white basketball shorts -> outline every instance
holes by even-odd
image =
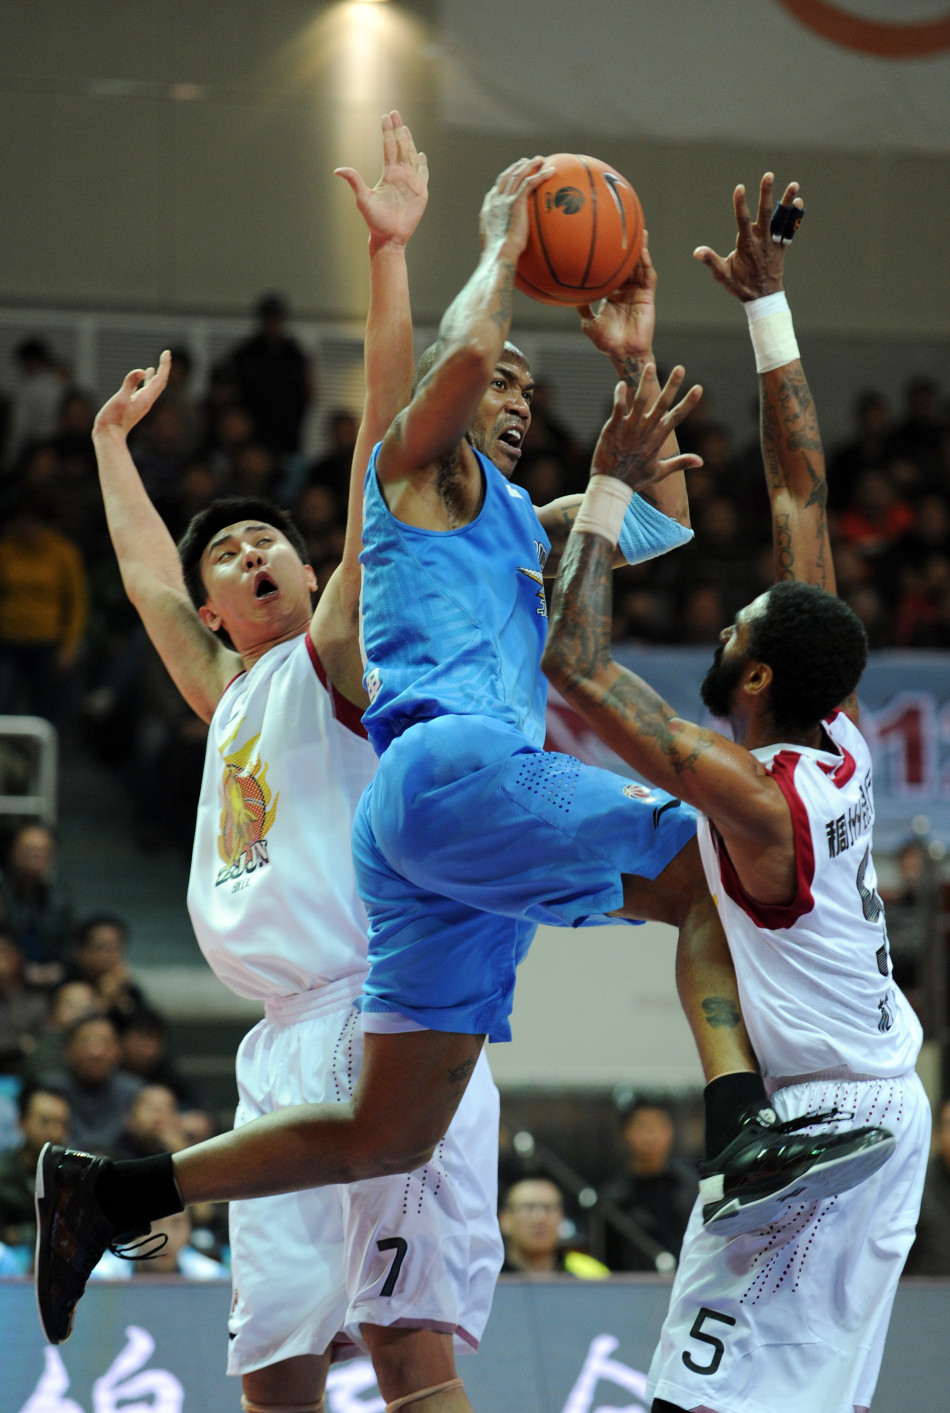
[[[229,1214],[233,1281],[228,1372],[237,1376],[300,1354],[348,1354],[361,1347],[360,1323],[430,1328],[454,1334],[457,1350],[476,1350],[484,1330],[503,1253],[497,1220],[498,1093],[483,1053],[448,1132],[428,1165],[412,1173],[232,1203]],[[286,1105],[345,1100],[353,1093],[362,1057],[362,1030],[351,998],[358,987],[340,983],[325,991],[268,1002],[266,1018],[244,1038],[237,1055],[238,1106],[235,1127]]]
[[[838,1120],[833,1128],[881,1124],[898,1140],[892,1156],[873,1176],[837,1197],[791,1209],[788,1218],[778,1225],[726,1241],[703,1228],[699,1202],[693,1209],[671,1295],[670,1307],[650,1369],[648,1394],[687,1409],[723,1413],[845,1413],[871,1405],[898,1279],[914,1236],[929,1151],[931,1108],[916,1074],[890,1079],[809,1082],[777,1090],[771,1102],[781,1119],[835,1108],[854,1117]]]

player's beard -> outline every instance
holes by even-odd
[[[729,720],[733,692],[738,684],[747,660],[743,657],[733,658],[727,661],[723,660],[725,644],[721,643],[716,650],[713,661],[701,685],[700,694],[704,705],[714,717],[723,720]]]

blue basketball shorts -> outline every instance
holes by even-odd
[[[516,729],[493,718],[446,716],[415,724],[389,745],[357,810],[352,838],[357,881],[369,918],[369,971],[361,1004],[365,1012],[395,1012],[427,1028],[508,1039],[516,968],[539,925],[578,926],[601,923],[622,905],[624,873],[655,879],[696,833],[695,811],[661,791],[649,790],[613,773],[531,745]]]

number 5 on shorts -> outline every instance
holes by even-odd
[[[713,1357],[708,1365],[697,1364],[688,1352],[683,1352],[682,1357],[684,1363],[692,1372],[703,1375],[712,1375],[718,1370],[725,1352],[725,1347],[722,1340],[702,1329],[704,1321],[709,1320],[719,1321],[728,1326],[735,1326],[736,1318],[715,1311],[705,1307],[701,1307],[690,1331],[690,1337],[707,1344],[713,1348]]]
[[[390,1297],[393,1293],[400,1270],[408,1250],[408,1243],[403,1237],[394,1237],[377,1241],[377,1247],[382,1253],[392,1249],[395,1253],[389,1272],[380,1292],[381,1297]]]

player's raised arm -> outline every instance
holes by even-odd
[[[655,328],[657,275],[648,246],[648,233],[645,229],[640,260],[627,283],[609,296],[596,313],[590,305],[579,306],[582,330],[595,346],[609,357],[619,379],[635,392],[646,367],[652,365],[655,371],[647,385],[648,394],[655,398],[661,391],[656,377],[653,346]],[[641,490],[642,498],[685,526],[690,524],[686,480],[683,472],[676,472]],[[674,432],[660,452],[663,458],[675,457],[679,449]]]
[[[783,284],[785,253],[804,212],[797,182],[788,184],[780,205],[773,210],[773,175],[767,172],[761,180],[756,220],[752,222],[743,186],[735,188],[734,203],[738,231],[735,250],[724,259],[703,245],[693,253],[709,267],[715,279],[746,307],[759,376],[761,445],[771,506],[776,580],[809,581],[834,593],[835,581],[827,524],[825,462],[814,405],[801,363]]]
[[[476,270],[444,315],[439,328],[435,360],[423,378],[408,408],[398,417],[386,435],[376,466],[381,481],[387,483],[410,479],[459,446],[478,409],[503,350],[511,319],[515,266],[528,237],[527,197],[550,173],[540,157],[516,161],[501,174],[483,201],[480,218],[482,253]]]
[[[695,387],[676,407],[672,403],[684,373],[677,367],[656,402],[646,394],[651,381],[647,368],[636,396],[619,383],[612,412],[595,449],[591,482],[564,554],[555,589],[542,668],[561,693],[617,754],[653,783],[732,826],[735,832],[764,840],[773,821],[777,839],[788,829],[787,811],[777,793],[766,786],[765,771],[750,753],[716,732],[684,720],[644,680],[618,664],[611,656],[612,558],[630,490],[696,464],[698,458],[682,455],[665,462],[658,456],[669,435],[697,402],[702,390]]]
[[[635,393],[646,368],[652,368],[646,388],[651,399],[659,396],[652,345],[655,326],[655,294],[657,278],[648,247],[648,234],[645,230],[640,261],[630,279],[604,302],[596,314],[590,304],[578,307],[582,330],[595,346],[609,357],[619,380]],[[628,509],[613,560],[614,567],[645,561],[679,546],[692,538],[685,475],[679,470],[654,483],[640,488]],[[584,497],[570,494],[536,510],[551,543],[551,551],[545,564],[545,577],[554,577]],[[674,432],[661,450],[661,460],[675,457],[680,449]]]
[[[201,622],[186,591],[180,560],[173,539],[148,496],[127,447],[128,433],[148,412],[166,385],[172,356],[164,351],[157,369],[135,369],[127,375],[120,389],[98,412],[92,435],[109,530],[126,590],[162,660],[182,694],[198,715],[208,722],[226,684],[241,668],[240,656],[226,649]]]
[[[425,209],[428,196],[428,168],[424,153],[418,153],[410,131],[395,109],[382,117],[383,171],[372,189],[354,168],[338,168],[336,173],[349,183],[369,233],[370,291],[364,342],[365,400],[351,466],[344,557],[320,598],[309,631],[335,686],[358,705],[366,705],[358,643],[363,484],[372,449],[410,399],[414,364],[412,322],[405,249]]]

